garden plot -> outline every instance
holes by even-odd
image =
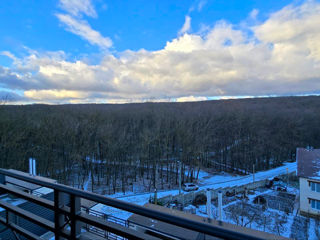
[[[265,207],[281,211],[287,213],[293,213],[295,200],[296,196],[292,194],[281,192],[271,192],[271,193],[259,195],[262,197],[266,200],[267,206]]]
[[[288,237],[297,235],[295,232],[291,233],[291,227],[294,221],[295,213],[294,209],[296,197],[296,191],[282,192],[275,191],[267,188],[258,188],[241,199],[237,196],[223,197],[223,221],[224,221],[241,226],[250,228],[283,236]],[[255,204],[254,201],[258,196],[264,198],[265,200],[264,204]],[[214,211],[217,211],[217,202],[215,199],[212,203]],[[202,211],[198,211],[197,214],[206,215],[202,208]],[[217,218],[217,214],[213,214],[213,218]],[[307,230],[310,225],[307,225]],[[299,236],[295,239],[300,239]]]
[[[253,204],[253,203],[249,201],[241,200],[229,205],[223,209],[225,215],[224,220],[237,225],[275,234],[288,237],[290,234],[291,220],[292,216],[280,211],[271,209],[267,209],[264,205]]]

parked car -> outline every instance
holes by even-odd
[[[190,191],[194,191],[199,189],[199,186],[193,183],[184,183],[183,185],[182,183],[182,188],[183,190],[188,192]]]
[[[286,187],[280,186],[278,186],[276,190],[282,192],[287,192],[287,191]]]
[[[279,181],[279,182],[274,183],[272,188],[271,189],[283,192],[286,192],[287,191],[287,187],[283,182]]]

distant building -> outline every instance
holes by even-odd
[[[300,213],[303,215],[320,216],[320,149],[313,149],[297,148],[297,152],[296,156],[298,168],[297,166],[297,176],[299,177],[300,189]]]

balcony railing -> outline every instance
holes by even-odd
[[[14,178],[29,183],[52,189],[54,195],[53,200],[46,199],[23,191],[8,185],[0,184],[0,190],[40,206],[54,213],[54,219],[50,220],[41,217],[35,213],[27,211],[2,200],[0,200],[0,207],[5,209],[5,217],[0,217],[0,223],[11,229],[12,231],[29,239],[43,239],[26,229],[14,220],[17,216],[33,223],[49,231],[53,232],[56,240],[61,239],[79,239],[85,230],[89,230],[90,226],[92,232],[96,231],[102,237],[108,238],[108,234],[111,236],[119,236],[125,239],[161,239],[130,228],[129,224],[125,224],[109,221],[100,216],[92,214],[88,210],[81,208],[80,200],[85,199],[136,214],[197,232],[223,239],[244,239],[248,240],[255,239],[262,239],[258,235],[245,233],[230,229],[224,227],[223,222],[219,227],[206,222],[201,222],[162,212],[161,211],[148,208],[132,203],[130,203],[63,185],[42,180],[37,177],[10,171],[11,170],[0,169],[0,175]]]

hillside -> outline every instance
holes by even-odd
[[[177,184],[177,160],[181,160],[183,169],[187,172],[182,180],[189,181],[196,178],[200,168],[206,168],[212,171],[234,171],[242,174],[251,172],[254,164],[256,171],[268,169],[279,166],[285,161],[294,160],[296,147],[320,147],[320,97],[288,97],[247,99],[181,103],[150,103],[110,105],[106,104],[60,105],[34,105],[16,106],[6,105],[0,106],[0,167],[27,170],[29,156],[37,159],[39,173],[57,179],[61,182],[83,187],[86,176],[92,171],[92,185],[106,184],[113,191],[120,187],[124,190],[140,179],[146,187],[169,188]]]

